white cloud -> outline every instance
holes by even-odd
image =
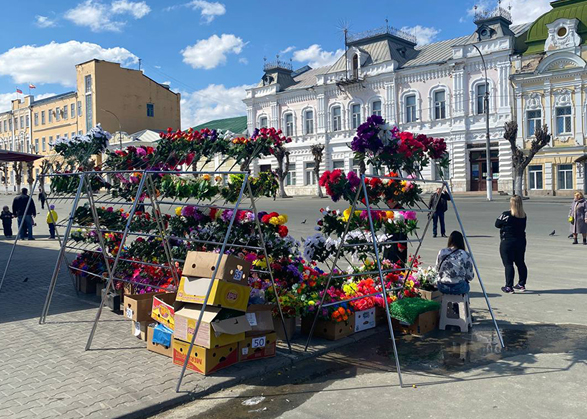
[[[76,72],[75,65],[94,58],[117,62],[126,65],[138,62],[138,58],[126,49],[118,47],[110,48],[104,48],[97,44],[85,42],[70,41],[63,43],[52,42],[43,46],[29,45],[13,48],[0,55],[0,75],[10,76],[15,83],[58,83],[67,87],[73,87],[76,83]]]
[[[242,57],[238,60],[239,62],[240,63],[241,63],[245,65],[248,65],[249,62],[247,58],[243,57]]]
[[[206,21],[206,23],[210,23],[218,16],[224,15],[226,13],[226,9],[224,4],[217,2],[211,2],[200,0],[194,0],[187,4],[190,7],[195,10],[200,10],[201,12],[202,19]]]
[[[18,97],[16,92],[11,93],[0,93],[0,112],[4,112],[10,110],[12,107],[11,102],[19,97],[22,99],[23,95],[18,94]],[[57,95],[54,93],[42,93],[44,94],[34,95],[36,100],[38,100]],[[20,88],[25,93],[24,86]],[[28,90],[25,91],[28,92]]]
[[[282,54],[286,54],[294,50],[295,50],[296,47],[294,46],[289,46],[283,50],[282,50],[278,53]]]
[[[436,37],[440,32],[440,30],[433,27],[424,27],[420,25],[415,25],[417,26],[409,27],[405,26],[400,29],[405,32],[406,32],[415,36],[417,40],[417,45],[423,45],[428,44],[434,41]]]
[[[219,37],[214,35],[207,39],[199,40],[196,44],[187,47],[181,51],[183,57],[183,61],[191,66],[195,69],[199,68],[212,69],[222,64],[226,63],[228,53],[240,54],[243,48],[246,44],[242,39],[231,34],[223,34]]]
[[[43,28],[55,27],[56,25],[56,21],[49,18],[50,17],[38,15],[35,18],[35,23],[38,27]]]
[[[112,18],[118,15],[129,15],[136,19],[140,19],[150,12],[150,8],[144,1],[138,2],[133,2],[126,0],[117,0],[108,5],[97,0],[88,0],[77,5],[76,7],[65,12],[64,17],[79,26],[86,26],[95,32],[107,31],[120,32],[122,28],[126,25],[126,21],[117,20]]]
[[[181,125],[185,128],[197,125],[212,120],[232,117],[237,116],[246,115],[246,107],[242,101],[245,97],[247,90],[255,85],[242,85],[228,88],[221,84],[211,84],[205,88],[191,93],[185,92],[181,92]]]
[[[330,66],[336,62],[338,58],[344,54],[344,49],[338,49],[334,52],[322,50],[321,46],[317,44],[314,44],[305,49],[295,51],[293,55],[293,60],[300,62],[308,62],[309,65],[314,68],[325,66]]]
[[[512,23],[517,24],[531,22],[535,20],[543,14],[551,10],[551,5],[550,7],[551,0],[510,0],[507,6],[511,5]],[[477,3],[477,11],[483,11],[496,9],[497,1],[487,0],[482,0]],[[475,12],[475,8],[473,7],[467,10],[467,14],[470,16],[474,16]]]

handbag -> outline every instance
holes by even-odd
[[[571,215],[568,219],[569,223],[573,224],[574,222],[574,217],[572,216]]]

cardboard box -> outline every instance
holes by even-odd
[[[119,292],[111,290],[107,295],[106,292],[106,288],[103,288],[101,294],[102,292],[102,298],[105,299],[105,306],[109,307],[111,310],[117,314],[122,314],[120,309],[121,305],[121,296]]]
[[[373,308],[366,310],[358,311],[354,313],[355,317],[355,332],[359,332],[365,330],[372,329],[370,328],[375,328],[376,324],[376,310],[374,306]]]
[[[347,322],[335,322],[318,319],[314,330],[313,337],[323,338],[329,340],[338,340],[354,333],[355,325],[355,318],[352,314]],[[313,317],[302,317],[302,333],[308,335],[310,332],[313,320]]]
[[[173,353],[172,342],[172,335],[173,331],[170,329],[168,329],[164,326],[155,324],[151,323],[153,324],[149,324],[147,331],[147,349],[153,352],[158,353],[171,358]],[[157,340],[161,341],[163,339],[157,339],[154,343],[154,335],[156,326],[161,326],[168,330],[168,334],[167,339],[164,339],[167,344],[168,341],[168,345],[161,343],[157,342]],[[161,333],[161,331],[158,332]]]
[[[234,343],[226,346],[210,349],[204,348],[194,345],[188,361],[187,368],[204,375],[209,375],[219,370],[238,363],[238,344]],[[174,338],[172,346],[172,358],[175,365],[183,366],[189,347],[190,343]]]
[[[250,331],[251,327],[245,315],[241,313],[212,306],[207,306],[204,312],[201,324],[194,344],[209,349],[237,343],[245,338],[245,332]],[[189,342],[191,341],[201,310],[202,306],[193,304],[186,304],[175,311],[175,322],[174,337],[181,340]]]
[[[283,324],[280,317],[273,317],[274,330],[276,331],[277,337],[279,340],[286,341],[286,333],[285,335]],[[296,330],[296,318],[285,318],[285,331],[287,332],[287,336],[290,341],[295,334]]]
[[[246,337],[244,341],[239,342],[239,362],[247,361],[265,358],[274,357],[276,353],[276,343],[277,337],[275,332],[267,334],[259,334]]]
[[[78,275],[78,280],[77,278],[78,285],[78,289],[81,293],[88,294],[95,294],[96,292],[96,286],[97,280],[92,277],[88,275]]]
[[[146,341],[147,339],[147,329],[150,321],[144,321],[138,322],[133,320],[132,323],[132,333],[133,335],[141,340]]]
[[[396,330],[404,334],[417,335],[423,335],[432,331],[438,328],[439,316],[439,310],[433,310],[435,311],[430,311],[420,314],[414,323],[410,325],[406,323],[398,321],[397,319],[392,319],[393,321],[394,330]]]
[[[153,297],[159,293],[146,293],[144,294],[138,294],[124,295],[124,306],[123,313],[125,317],[134,321],[141,322],[150,320],[153,301]]]
[[[261,333],[269,333],[274,331],[273,314],[274,305],[251,305],[247,307],[246,317],[251,327],[251,331],[246,333],[252,336]]]
[[[239,285],[221,280],[214,280],[207,304],[246,312],[251,288],[247,286]],[[177,295],[177,301],[199,304],[203,304],[209,287],[212,280],[208,278],[199,278],[182,276]]]
[[[151,318],[155,320],[159,323],[164,325],[172,330],[174,329],[174,323],[175,309],[174,304],[176,299],[177,293],[166,293],[164,294],[158,294],[153,297],[153,300],[151,312]]]
[[[419,290],[422,299],[436,301],[440,303],[442,298],[442,294],[441,292],[437,290],[433,291]]]
[[[231,255],[222,255],[215,279],[227,281],[242,285],[248,285],[248,279],[251,268],[251,262],[236,257]],[[220,254],[211,252],[188,252],[181,275],[194,277],[211,278],[218,262]]]

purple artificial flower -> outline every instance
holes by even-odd
[[[182,208],[181,213],[184,217],[188,218],[189,217],[193,217],[195,213],[195,207],[191,206],[186,206]]]
[[[349,182],[351,186],[351,188],[355,189],[356,187],[360,185],[360,179],[354,171],[350,171],[347,175],[347,179]]]

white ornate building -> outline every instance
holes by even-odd
[[[346,52],[333,66],[313,69],[306,67],[292,72],[291,64],[279,61],[265,64],[265,74],[258,86],[248,90],[245,100],[249,133],[256,127],[271,126],[280,128],[294,140],[290,145],[291,157],[288,192],[295,194],[313,194],[316,190],[310,146],[317,143],[326,144],[322,170],[343,168],[347,171],[356,166],[349,146],[357,126],[373,113],[379,114],[402,129],[446,139],[451,157],[450,178],[455,191],[484,190],[486,121],[483,98],[486,88],[483,62],[473,43],[483,52],[488,76],[492,166],[495,174],[494,189],[510,191],[512,187],[511,154],[507,142],[503,140],[503,124],[512,118],[511,56],[515,54],[517,38],[531,25],[512,26],[508,12],[498,8],[495,12],[476,16],[476,30],[468,35],[418,47],[413,36],[388,27],[347,37]],[[275,163],[270,158],[258,162],[254,170],[262,170]],[[425,176],[435,177],[434,168],[429,168]]]

